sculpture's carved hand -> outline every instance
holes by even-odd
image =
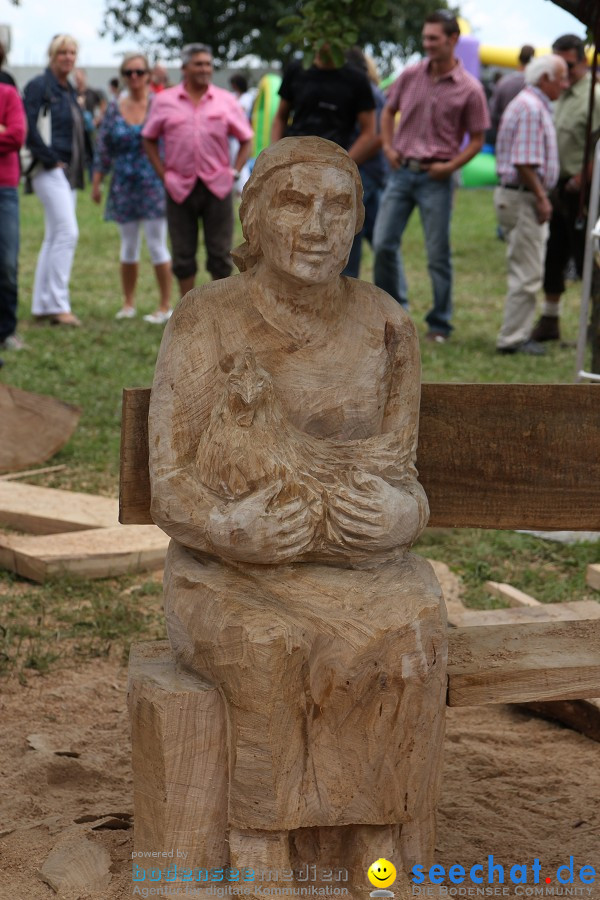
[[[360,472],[351,472],[347,485],[341,485],[330,494],[328,512],[328,531],[330,540],[349,548],[376,551],[409,545],[414,539],[419,529],[419,512],[417,502],[409,493],[396,489],[378,476]]]
[[[243,562],[270,564],[282,563],[297,557],[307,550],[313,540],[317,520],[307,498],[288,488],[282,488],[282,481],[277,482],[249,496],[220,508],[214,507],[209,514],[207,530],[210,541],[218,554],[228,558]]]

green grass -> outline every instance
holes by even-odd
[[[22,353],[4,353],[5,366],[0,372],[3,382],[31,391],[50,394],[83,408],[80,424],[68,445],[51,462],[67,465],[61,472],[31,479],[32,483],[117,496],[118,484],[121,396],[123,387],[150,386],[162,329],[142,322],[141,315],[156,308],[158,295],[148,255],[143,253],[138,290],[139,315],[136,320],[114,321],[114,315],[121,304],[118,265],[119,240],[116,225],[102,221],[102,214],[85,193],[77,200],[80,235],[71,282],[73,311],[85,322],[80,331],[32,326],[29,311],[35,264],[43,232],[41,206],[34,196],[21,196],[20,331],[30,348]],[[164,637],[159,585],[145,576],[99,581],[55,581],[39,587],[0,572],[0,671],[46,671],[55,665],[76,665],[81,658],[115,651],[122,656],[131,639]],[[455,334],[445,346],[422,344],[423,380],[465,382],[573,382],[575,350],[551,345],[545,358],[496,355],[495,339],[501,320],[506,282],[505,247],[497,238],[491,190],[460,190],[456,192],[453,230],[455,285]],[[435,530],[424,534],[418,551],[448,563],[464,580],[468,604],[491,605],[481,586],[486,579],[507,581],[547,602],[588,597],[584,582],[585,564],[600,557],[600,550],[594,545],[563,546],[512,533]],[[416,213],[405,236],[403,250],[410,291],[411,310],[421,337],[426,329],[423,320],[432,300],[420,225]],[[576,340],[580,284],[570,286],[563,304],[562,324],[565,340]],[[372,256],[365,251],[362,278],[372,278]],[[209,280],[201,256],[199,282]]]

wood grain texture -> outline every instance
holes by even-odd
[[[600,392],[592,385],[425,384],[422,388],[417,467],[430,504],[429,526],[498,528],[503,529],[523,528],[585,530],[600,530]],[[135,389],[124,391],[121,502],[121,522],[135,524],[151,523],[148,470],[147,421],[150,389]]]
[[[76,427],[81,414],[81,409],[51,397],[24,391],[11,386],[0,384],[0,420],[2,424],[2,439],[0,443],[0,471],[16,471],[39,465],[50,458],[67,443]]]
[[[461,627],[449,630],[448,706],[473,706],[494,703],[518,703],[531,701],[594,698],[600,696],[600,619],[579,621],[530,623],[515,629],[514,625]]]
[[[129,573],[155,570],[163,567],[170,538],[155,526],[134,526],[126,528],[118,524],[112,528],[106,528],[39,536],[23,536],[0,534],[0,567],[13,571],[22,577],[41,583],[50,578],[68,573],[87,578],[107,578]]]
[[[116,500],[100,496],[40,487],[8,481],[0,481],[0,524],[17,530],[35,534],[53,534],[90,529],[118,526],[118,505]]]
[[[449,623],[453,626],[521,626],[528,623],[540,622],[600,619],[600,603],[593,600],[542,604],[538,602],[534,605],[504,609],[484,610],[474,610],[466,608],[459,601],[446,602]],[[583,699],[548,701],[534,701],[516,704],[525,712],[558,722],[581,733],[591,739],[600,742],[600,700],[592,698]]]
[[[441,777],[446,679],[445,617],[439,587],[429,566],[406,552],[425,527],[430,509],[415,470],[420,392],[419,344],[414,323],[399,305],[374,285],[341,276],[354,236],[362,225],[361,180],[356,166],[339,146],[316,137],[284,138],[259,155],[239,211],[245,242],[234,254],[242,273],[188,292],[166,326],[157,360],[147,417],[152,519],[173,539],[165,564],[164,595],[169,637],[179,664],[214,683],[226,702],[229,772],[228,823],[235,857],[286,863],[290,832],[300,828],[377,828],[421,821],[407,842],[429,859],[434,843],[433,818]]]
[[[595,385],[425,384],[422,393],[417,468],[430,502],[430,526],[539,529],[600,530],[600,393]]]
[[[445,618],[439,588],[427,562],[411,555],[376,568],[348,569],[312,564],[224,567],[220,561],[191,553],[172,541],[165,564],[165,608],[169,638],[176,657],[184,669],[198,672],[217,686],[227,701],[231,766],[229,789],[229,823],[239,829],[269,831],[352,824],[378,825],[412,822],[434,809],[441,776],[446,680]],[[367,788],[372,783],[385,784],[385,790]]]
[[[203,679],[177,669],[167,640],[163,642],[133,644],[130,655],[128,690],[128,705],[131,719],[134,783],[135,851],[179,850],[187,853],[186,866],[213,869],[229,863],[227,839],[227,747],[225,707],[217,690]]]
[[[135,851],[177,848],[188,852],[189,865],[208,869],[228,864],[235,868],[302,870],[314,865],[318,870],[336,867],[348,870],[353,897],[368,897],[364,873],[379,855],[396,862],[400,886],[408,887],[400,865],[408,871],[417,863],[429,865],[433,862],[433,810],[402,825],[324,827],[301,828],[290,832],[245,831],[226,827],[226,756],[225,709],[215,689],[209,683],[177,668],[175,657],[167,641],[133,644],[130,655],[128,701],[132,724],[132,741],[134,760]],[[193,763],[193,749],[201,751],[201,757]],[[202,743],[201,730],[207,728],[206,743]]]
[[[150,396],[150,389],[123,389],[122,409],[120,469],[119,520],[122,524],[154,524],[150,512],[150,484],[148,462],[148,411]]]

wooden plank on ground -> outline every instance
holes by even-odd
[[[9,481],[0,481],[0,525],[35,534],[52,534],[114,526],[118,524],[118,503],[114,499],[87,494],[52,489]]]
[[[590,739],[600,742],[600,699],[576,699],[546,702],[531,702],[524,704],[519,704],[520,709],[525,712],[529,712],[542,718],[555,720],[568,727],[579,732]]]
[[[67,465],[61,463],[60,465],[41,467],[29,470],[23,470],[19,472],[13,472],[0,475],[0,480],[20,480],[24,478],[31,477],[43,474],[54,473],[65,470]]]
[[[577,621],[526,623],[521,625],[471,626],[452,629],[448,632],[449,646],[448,674],[449,678],[448,706],[472,706],[488,704],[587,698],[600,697],[600,619]]]
[[[469,609],[456,603],[447,605],[449,622],[452,626],[507,625],[516,625],[544,621],[572,621],[586,619],[600,618],[600,603],[593,600],[559,603],[539,604],[535,606],[482,610]]]
[[[600,530],[600,393],[595,385],[424,384],[422,390],[417,466],[431,506],[430,526],[554,530]],[[149,389],[124,390],[122,433],[121,490],[121,522],[128,524],[151,523],[147,435]]]
[[[586,583],[595,590],[600,590],[600,564],[590,564],[587,569],[586,576]]]
[[[52,397],[35,394],[2,383],[0,387],[0,420],[2,424],[2,438],[0,442],[0,471],[16,471],[40,465],[54,455],[70,438],[78,423],[81,413],[79,408],[65,403]]]
[[[511,607],[535,607],[539,605],[539,601],[531,596],[509,584],[487,581],[484,586],[487,592],[491,595],[502,599]]]
[[[67,573],[88,578],[101,578],[162,568],[169,542],[168,536],[155,526],[137,526],[125,528],[118,524],[114,527],[40,536],[23,536],[0,534],[0,567],[13,571],[22,577],[39,582]]]

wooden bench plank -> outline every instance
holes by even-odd
[[[427,492],[431,510],[429,526],[556,530],[600,530],[600,390],[592,385],[423,384],[417,464],[421,481]],[[150,524],[147,431],[149,389],[124,390],[122,434],[120,521],[126,524]]]
[[[52,489],[9,481],[0,481],[0,525],[35,534],[52,534],[114,526],[118,525],[118,505],[115,499],[88,494]]]
[[[600,697],[600,619],[579,621],[530,623],[516,628],[512,625],[490,626],[469,626],[449,630],[448,706],[471,706],[496,703],[510,703]]]
[[[456,600],[446,604],[448,612],[448,621],[453,626],[476,626],[521,625],[538,621],[568,621],[600,618],[600,603],[593,600],[542,604],[537,601],[535,605],[504,609],[482,610],[468,609]],[[583,734],[590,739],[600,742],[600,700],[592,698],[521,703],[517,705],[522,711],[556,721]]]
[[[431,504],[431,526],[536,529],[600,530],[600,393],[595,385],[425,384],[422,393],[417,468]]]
[[[148,413],[150,394],[150,389],[125,389],[123,393],[121,435],[120,473],[119,520],[122,524],[153,524],[150,512],[150,488],[148,456]]]

